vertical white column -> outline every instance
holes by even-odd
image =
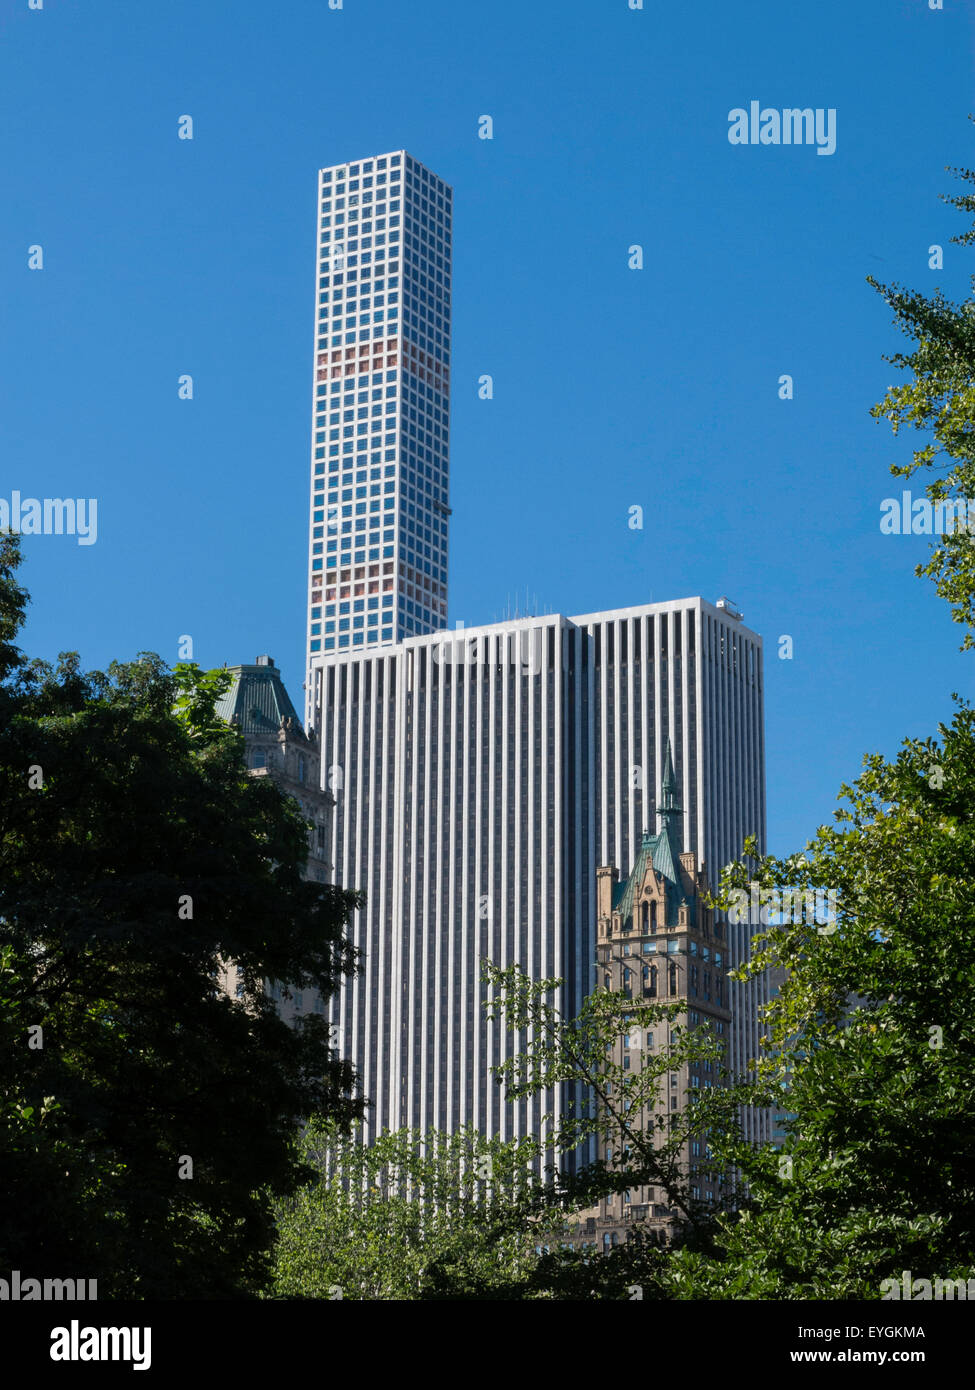
[[[493,962],[499,959],[499,923],[501,919],[501,908],[495,888],[499,831],[496,813],[496,790],[498,785],[497,696],[497,675],[500,657],[498,636],[493,632],[487,640],[485,658],[488,669],[487,720],[486,737],[487,759],[485,796],[487,800],[488,836],[487,880],[478,884],[478,894],[486,889],[489,896],[485,955]],[[481,1027],[476,1030],[477,1047],[474,1063],[479,1066],[478,1077],[485,1077],[492,1061],[498,1059],[498,1025],[492,1020],[482,1019],[485,1052],[480,1051]],[[498,1109],[500,1104],[497,1087],[482,1082],[483,1112],[487,1134],[498,1132],[499,1124]]]
[[[431,794],[433,752],[431,742],[434,731],[432,727],[432,701],[429,696],[436,680],[431,670],[431,654],[418,644],[416,654],[421,670],[425,670],[422,693],[424,748],[421,773],[422,789],[419,793],[422,816],[423,878],[419,900],[418,947],[421,966],[418,990],[422,1013],[420,1022],[423,1050],[419,1091],[420,1095],[418,1122],[422,1128],[431,1125],[431,1114],[436,1097],[439,1066],[438,1026],[440,1009],[437,997],[439,987],[439,944],[436,940],[431,911],[431,879],[432,859],[430,798]]]
[[[706,857],[704,772],[707,755],[706,739],[704,725],[704,704],[703,687],[706,676],[704,616],[698,600],[692,615],[695,637],[695,662],[694,707],[696,754],[696,795],[697,801],[696,834],[697,853],[700,861]],[[710,877],[712,871],[709,863],[706,868]],[[711,877],[712,888],[717,886],[715,880]]]

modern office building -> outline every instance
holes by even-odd
[[[654,825],[668,738],[673,748],[685,848],[716,873],[752,832],[764,843],[764,769],[761,643],[730,606],[689,599],[573,618],[523,619],[446,636],[452,192],[404,150],[319,171],[315,351],[310,507],[306,723],[321,745],[322,786],[336,798],[327,850],[334,881],[368,895],[353,927],[364,970],[329,1004],[341,1052],[354,1063],[373,1105],[369,1128],[454,1128],[466,1122],[507,1137],[538,1131],[542,1114],[561,1105],[560,1096],[508,1106],[490,1069],[524,1044],[484,1017],[480,959],[522,964],[532,975],[564,977],[563,1006],[571,1010],[595,984],[596,864],[630,870]],[[732,1065],[754,1052],[753,1029],[731,1038]]]
[[[596,984],[597,865],[615,865],[628,874],[656,826],[669,739],[673,759],[681,845],[713,883],[750,833],[764,850],[765,815],[762,645],[729,604],[690,598],[571,618],[555,615],[406,639],[385,647],[312,654],[308,701],[322,750],[323,784],[335,797],[328,853],[336,883],[366,891],[367,904],[355,917],[353,936],[363,953],[363,972],[329,1004],[340,1050],[358,1068],[364,1092],[373,1101],[369,1128],[455,1128],[464,1122],[505,1138],[538,1131],[545,1110],[558,1112],[561,1097],[508,1104],[490,1070],[525,1044],[484,1017],[481,959],[521,964],[533,977],[563,977],[561,1007],[571,1011]],[[764,985],[728,983],[732,1016],[729,1064],[739,1070],[758,1049],[754,1013]],[[747,946],[748,928],[729,927],[726,951],[733,963]],[[767,1122],[757,1116],[752,1137],[769,1138]]]
[[[392,644],[446,625],[452,190],[404,150],[322,169],[319,174],[314,391],[312,438],[308,626],[308,657]]]

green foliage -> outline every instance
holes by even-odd
[[[671,1126],[651,1108],[664,1074],[694,1056],[707,1056],[713,1040],[679,1026],[676,1006],[634,1004],[622,995],[595,994],[576,1019],[566,1019],[549,1000],[559,981],[532,982],[517,968],[488,967],[490,1014],[518,1035],[520,1051],[497,1071],[509,1103],[539,1097],[549,1109],[547,1144],[559,1165],[511,1208],[513,1222],[543,1247],[507,1281],[505,1297],[691,1299],[878,1299],[887,1278],[972,1278],[975,1266],[975,713],[962,701],[935,738],[906,740],[893,762],[873,754],[852,786],[843,786],[834,826],[822,826],[804,854],[761,858],[753,841],[722,878],[722,901],[751,886],[837,893],[836,923],[772,919],[737,974],[743,981],[771,970],[782,984],[762,1017],[764,1052],[749,1073],[686,1109]],[[912,379],[889,390],[872,414],[929,435],[910,462],[892,466],[894,476],[937,472],[925,489],[930,503],[975,501],[975,299],[959,304],[872,281],[916,348],[888,359]],[[558,1236],[568,1215],[603,1196],[642,1184],[660,1186],[684,1221],[680,1240],[667,1250],[648,1244],[643,1234],[607,1253],[562,1249]],[[975,533],[960,526],[941,538],[920,574],[931,577],[965,633],[962,648],[975,648]],[[705,1134],[719,1166],[744,1176],[748,1200],[715,1216],[689,1202],[679,1150],[692,1133]],[[484,1277],[477,1205],[472,1223],[459,1222],[468,1255],[446,1263],[431,1287],[419,1256],[385,1297],[442,1297],[447,1287],[470,1288]],[[352,1219],[334,1187],[326,1210],[319,1188],[315,1200],[330,1279],[356,1279],[355,1241],[340,1245]],[[789,1111],[783,1148],[749,1146],[735,1123],[735,1109],[750,1105]],[[670,1052],[644,1056],[644,1070],[623,1071],[615,1047],[629,1025],[674,1027]],[[367,1203],[381,1230],[365,1287],[380,1287],[380,1268],[418,1238],[384,1228],[378,1203]],[[612,1165],[583,1162],[596,1138],[613,1145]],[[445,1174],[444,1209],[458,1210],[456,1190]],[[946,200],[966,213],[975,213],[975,194]],[[975,245],[975,229],[953,240]],[[975,172],[956,170],[970,186]]]
[[[559,1216],[545,1207],[536,1177],[538,1150],[533,1141],[488,1140],[469,1128],[450,1135],[404,1131],[385,1133],[367,1147],[357,1136],[343,1137],[333,1124],[312,1124],[304,1137],[303,1156],[318,1168],[318,1179],[292,1198],[279,1203],[274,1291],[278,1297],[368,1300],[509,1299],[531,1297],[543,1234]]]
[[[665,1252],[638,1240],[614,1252],[576,1255],[554,1248],[539,1262],[526,1296],[623,1298],[633,1286],[655,1299],[878,1299],[882,1281],[910,1268],[915,1277],[975,1277],[975,866],[975,712],[962,704],[936,739],[907,740],[893,763],[871,755],[859,780],[841,791],[844,803],[801,856],[760,857],[753,841],[723,876],[719,900],[729,907],[735,888],[835,889],[837,921],[773,920],[755,939],[750,960],[735,972],[742,981],[774,969],[783,983],[763,1014],[763,1053],[750,1074],[686,1110],[673,1131],[633,1123],[671,1067],[710,1046],[706,1037],[676,1030],[670,1056],[650,1054],[644,1073],[622,1071],[612,1048],[631,1017],[645,1028],[676,1014],[676,1006],[636,1007],[622,995],[594,994],[576,1020],[565,1020],[546,998],[556,981],[531,982],[516,968],[487,970],[496,992],[492,1013],[529,1037],[528,1046],[499,1070],[509,1100],[576,1085],[579,1099],[552,1129],[553,1146],[567,1150],[598,1134],[626,1158],[612,1169],[586,1165],[551,1189],[568,1210],[638,1183],[661,1185],[685,1220],[681,1238]],[[712,1215],[688,1202],[679,1162],[680,1145],[703,1126],[719,1165],[742,1173],[749,1195],[741,1210]],[[755,1148],[744,1141],[732,1113],[746,1104],[788,1110],[786,1144]]]
[[[801,921],[771,925],[756,938],[752,959],[738,973],[743,979],[774,966],[788,973],[764,1016],[766,1052],[757,1068],[755,1100],[790,1108],[789,1137],[781,1153],[741,1148],[734,1155],[747,1176],[753,1200],[745,1217],[723,1223],[721,1268],[679,1259],[677,1268],[697,1275],[697,1296],[807,1298],[878,1297],[881,1281],[911,1267],[918,1277],[966,1275],[975,1253],[975,1008],[975,818],[975,714],[963,705],[937,740],[908,740],[893,763],[871,755],[859,780],[841,790],[846,805],[835,813],[836,826],[822,826],[802,857],[759,859],[751,872],[741,863],[725,874],[723,888],[745,887],[750,877],[766,885],[835,888],[840,911],[834,931]]]
[[[215,711],[216,704],[230,686],[232,679],[230,671],[220,668],[205,672],[195,663],[179,663],[173,668],[178,694],[174,704],[174,713],[189,733],[209,739],[226,732],[226,727]],[[233,731],[240,740],[240,752],[243,753],[243,736],[237,731]]]
[[[0,551],[0,629],[8,679],[0,686],[0,925],[0,1182],[7,1209],[0,1237],[0,1267],[98,1279],[100,1297],[228,1297],[262,1288],[273,1234],[270,1195],[291,1192],[305,1175],[294,1148],[301,1118],[317,1113],[349,1123],[362,1109],[352,1097],[354,1074],[331,1050],[324,1020],[310,1016],[294,1029],[283,1023],[263,991],[265,978],[331,993],[355,964],[344,930],[357,897],[302,879],[308,840],[299,809],[266,779],[249,778],[242,763],[240,736],[221,722],[213,709],[224,675],[186,667],[172,673],[153,655],[86,674],[73,654],[62,655],[58,667],[24,661],[11,644],[23,613],[23,592],[12,581],[19,555],[14,538],[4,537]],[[232,1000],[217,986],[218,971],[227,960],[240,966],[244,992]],[[28,1048],[28,1027],[43,1028],[43,1048]],[[193,1159],[193,1178],[180,1178],[183,1155]]]
[[[757,1065],[753,1099],[789,1108],[788,1139],[781,1153],[731,1145],[726,1152],[747,1176],[751,1201],[742,1213],[721,1218],[713,1252],[675,1251],[664,1281],[669,1296],[697,1298],[879,1298],[881,1282],[910,1268],[915,1277],[970,1277],[975,1271],[975,826],[975,716],[960,701],[954,718],[935,738],[907,740],[892,763],[873,754],[853,787],[843,786],[835,826],[822,826],[802,856],[758,859],[754,842],[723,880],[724,894],[750,886],[836,889],[840,911],[834,930],[803,922],[773,923],[758,939],[741,979],[775,967],[785,978],[764,1019],[766,1053]],[[925,488],[930,502],[975,500],[975,300],[953,305],[939,292],[929,297],[871,281],[917,348],[887,359],[912,377],[891,388],[871,413],[890,422],[895,436],[905,424],[930,435],[908,463],[891,467],[895,476],[942,470]],[[968,525],[944,536],[918,574],[930,576],[966,631],[962,648],[975,647],[975,538]],[[969,193],[945,200],[967,213],[975,213],[975,198]],[[975,244],[975,230],[952,239],[961,245]],[[973,171],[954,170],[968,184],[975,182]]]
[[[911,463],[890,466],[892,475],[909,477],[919,470],[932,471],[944,467],[943,476],[933,478],[924,491],[934,505],[948,499],[975,504],[975,300],[954,304],[939,291],[930,297],[895,285],[885,286],[868,276],[868,280],[893,309],[897,326],[918,345],[912,353],[892,355],[885,360],[913,375],[905,384],[890,386],[882,401],[872,408],[873,417],[888,420],[895,436],[905,424],[933,437],[914,452]],[[975,648],[975,531],[958,527],[942,537],[926,565],[918,565],[915,573],[933,578],[939,595],[950,602],[953,620],[967,628],[960,648]],[[967,194],[945,200],[966,213],[975,213],[975,197]],[[951,239],[962,245],[975,244],[975,228]],[[951,170],[960,179],[975,183],[973,170]],[[968,528],[975,524],[975,514],[969,513]]]
[[[567,1018],[549,998],[562,983],[558,980],[533,981],[518,965],[502,968],[485,961],[482,973],[492,989],[486,1013],[526,1039],[524,1048],[494,1070],[508,1101],[564,1094],[566,1108],[551,1116],[550,1144],[560,1157],[552,1190],[576,1210],[610,1194],[645,1185],[662,1187],[687,1239],[691,1230],[704,1231],[712,1220],[712,1207],[691,1198],[682,1151],[693,1136],[710,1142],[720,1133],[737,1132],[735,1112],[722,1087],[691,1094],[688,1105],[677,1112],[655,1108],[670,1072],[692,1063],[712,1061],[720,1081],[726,1079],[721,1063],[725,1048],[704,1024],[692,1029],[679,1021],[688,1009],[685,1003],[634,1003],[624,992],[596,991],[587,997],[576,1017]],[[631,1053],[640,1059],[637,1067],[625,1068],[620,1041],[635,1027],[642,1035],[664,1023],[668,1044],[649,1051],[644,1047]],[[612,1149],[612,1162],[585,1161],[587,1141],[601,1141]]]

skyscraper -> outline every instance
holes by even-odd
[[[564,978],[562,1006],[571,1011],[594,986],[597,863],[629,871],[654,820],[666,740],[672,744],[683,821],[680,842],[716,875],[750,832],[764,842],[764,770],[761,642],[726,604],[687,599],[574,618],[528,619],[434,637],[446,620],[452,191],[403,150],[320,171],[309,579],[307,721],[321,740],[323,786],[336,798],[327,853],[336,883],[367,894],[352,928],[364,969],[329,1005],[341,1054],[352,1061],[374,1106],[367,1126],[374,1132],[403,1125],[451,1130],[466,1123],[505,1137],[537,1132],[544,1112],[560,1108],[559,1095],[505,1107],[490,1068],[524,1045],[484,1018],[481,959],[520,964],[533,976]],[[731,1063],[754,1054],[754,1027],[731,1037]]]
[[[372,1131],[405,1125],[452,1130],[465,1122],[508,1138],[537,1131],[544,1111],[559,1111],[561,1097],[505,1105],[489,1069],[525,1045],[484,1017],[481,957],[502,965],[518,962],[534,977],[563,977],[561,1007],[571,1012],[593,987],[597,920],[596,866],[613,863],[630,873],[662,802],[667,740],[673,751],[680,843],[715,884],[721,865],[739,854],[745,836],[754,833],[763,849],[765,827],[762,641],[729,609],[691,598],[571,618],[556,615],[411,638],[386,648],[314,656],[309,686],[328,790],[336,797],[328,855],[338,884],[366,891],[367,904],[354,918],[353,939],[363,952],[363,973],[329,1002],[339,1048],[355,1065],[372,1102]],[[758,1050],[754,1011],[763,986],[731,984],[730,1064],[738,1071]],[[733,964],[747,945],[745,928],[732,929],[726,945]],[[754,1117],[754,1139],[770,1138],[762,1116]]]
[[[322,169],[319,174],[315,356],[309,559],[308,668],[315,656],[390,644],[446,625],[452,190],[404,150]]]

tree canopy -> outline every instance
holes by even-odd
[[[43,1275],[97,1278],[100,1297],[209,1297],[254,1293],[266,1284],[273,1233],[272,1195],[291,1192],[307,1172],[295,1152],[301,1123],[316,1114],[347,1124],[361,1112],[351,1067],[331,1049],[324,1020],[311,1015],[288,1027],[263,992],[266,978],[315,989],[327,998],[356,965],[345,931],[357,896],[303,879],[308,832],[297,807],[269,781],[246,775],[241,735],[220,722],[213,709],[226,677],[187,665],[171,671],[152,653],[101,672],[83,672],[76,654],[62,654],[57,667],[26,659],[15,645],[27,598],[16,579],[19,539],[6,533],[0,539],[0,1177],[6,1210],[0,1234],[0,1265]],[[220,966],[230,960],[241,971],[241,997],[231,998],[217,986]]]

